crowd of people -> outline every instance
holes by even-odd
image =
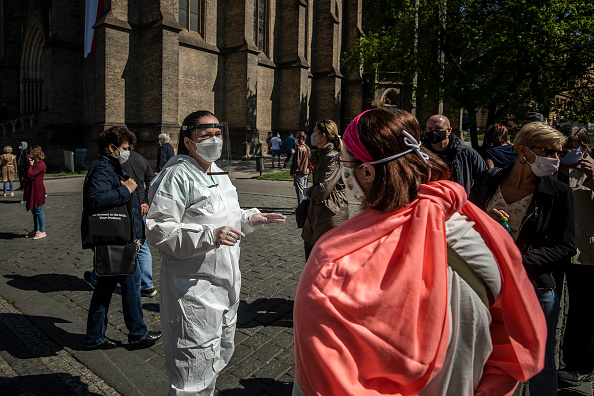
[[[474,150],[455,135],[447,117],[437,114],[428,118],[423,129],[414,115],[402,110],[371,109],[356,116],[341,135],[336,122],[325,118],[314,123],[310,138],[303,130],[282,139],[277,133],[271,139],[272,168],[280,167],[282,153],[293,177],[298,206],[308,204],[302,232],[306,262],[295,297],[294,314],[295,375],[293,395],[367,395],[390,394],[448,395],[512,395],[519,382],[527,381],[532,395],[556,395],[560,380],[575,386],[591,380],[594,367],[594,315],[587,295],[594,230],[588,214],[593,211],[594,166],[588,132],[575,124],[556,130],[532,112],[511,143],[506,125],[498,122],[487,129],[481,151]],[[219,161],[228,133],[226,124],[209,111],[196,111],[183,119],[176,155],[167,134],[158,135],[160,145],[156,170],[133,148],[137,137],[124,126],[111,127],[98,136],[99,157],[85,177],[83,196],[83,222],[115,207],[131,207],[127,242],[134,246],[132,270],[107,276],[98,267],[104,247],[114,242],[85,244],[85,230],[82,226],[83,246],[93,248],[95,269],[83,275],[94,290],[88,313],[85,345],[88,350],[117,348],[120,344],[105,336],[110,300],[119,283],[130,349],[150,347],[162,336],[171,394],[213,395],[217,377],[232,358],[241,286],[240,256],[242,237],[263,227],[286,221],[284,215],[239,207],[237,192]],[[23,144],[18,158],[7,145],[1,157],[5,196],[12,195],[15,175],[23,180],[24,199],[34,218],[33,239],[45,238],[45,157],[41,147]],[[148,243],[161,252],[160,289],[161,332],[148,330],[143,318],[141,298],[157,295],[152,278],[152,258]],[[563,340],[557,338],[561,288],[566,283],[570,304]],[[361,212],[349,219],[348,194],[360,204]],[[558,372],[555,354],[561,340],[564,368]]]

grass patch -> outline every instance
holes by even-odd
[[[293,176],[290,175],[290,170],[288,169],[283,169],[285,170],[270,173],[257,177],[257,180],[263,180],[284,181],[293,181]],[[308,178],[309,181],[313,180],[312,179],[312,175],[310,174]]]

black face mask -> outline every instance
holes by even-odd
[[[447,138],[447,130],[434,130],[426,132],[426,137],[425,139],[426,143],[433,144],[437,144],[443,141]]]

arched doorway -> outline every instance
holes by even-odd
[[[45,42],[45,38],[39,25],[35,23],[30,23],[26,31],[21,59],[20,83],[21,99],[21,115],[45,108],[45,63],[43,51],[43,46]]]

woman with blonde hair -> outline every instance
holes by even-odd
[[[331,120],[326,119],[317,122],[311,139],[312,145],[318,148],[311,156],[311,161],[314,166],[313,176],[313,185],[307,190],[306,195],[309,200],[308,212],[301,236],[304,241],[305,255],[307,259],[316,241],[325,233],[348,219],[348,204],[345,192],[345,186],[341,179],[341,164],[336,160],[343,148],[342,142],[338,134],[337,125]]]
[[[13,182],[15,175],[17,171],[17,167],[16,156],[12,154],[12,146],[4,146],[4,154],[0,156],[0,162],[2,171],[3,187],[3,195],[7,197],[7,186],[11,187],[9,192],[10,196],[14,196],[13,187]]]
[[[36,240],[46,237],[45,227],[46,219],[43,206],[45,203],[46,190],[43,181],[46,170],[46,164],[44,163],[45,155],[40,146],[34,144],[30,151],[30,165],[27,171],[24,192],[24,196],[26,203],[26,209],[33,214],[34,228],[32,232],[26,236],[31,237]]]
[[[513,143],[518,158],[514,164],[503,169],[497,168],[490,169],[477,179],[471,191],[470,200],[497,220],[503,221],[508,220],[512,236],[522,255],[521,259],[535,291],[546,319],[548,334],[546,348],[544,369],[529,382],[530,394],[544,396],[557,394],[557,372],[555,361],[556,329],[560,308],[553,271],[565,267],[576,252],[575,245],[575,221],[573,193],[570,187],[554,179],[553,174],[558,171],[562,152],[562,147],[566,140],[564,135],[552,127],[541,122],[535,122],[524,125]]]

